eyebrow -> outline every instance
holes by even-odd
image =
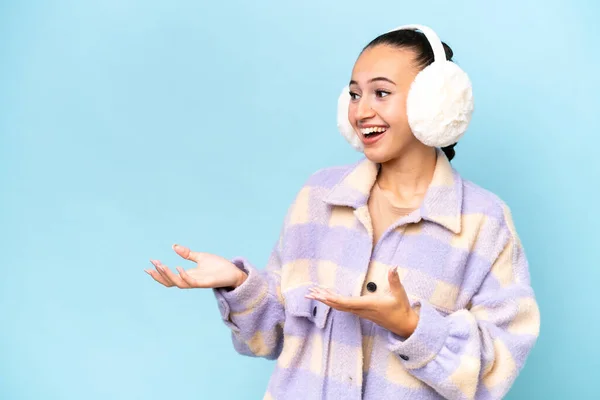
[[[393,81],[385,77],[376,77],[371,79],[366,83],[371,83],[377,81],[385,81],[390,83],[396,85]],[[358,83],[352,79],[349,83],[349,85],[356,84]]]

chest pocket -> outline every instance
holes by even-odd
[[[318,328],[323,329],[326,324],[327,318],[330,312],[331,307],[317,300],[309,299],[304,296],[310,294],[309,289],[315,284],[309,283],[287,290],[283,295],[285,302],[285,310],[286,314],[295,317],[303,317],[315,324]]]

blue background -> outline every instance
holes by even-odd
[[[318,168],[352,162],[360,157],[338,134],[335,123],[337,97],[362,46],[377,35],[404,23],[431,25],[455,51],[455,60],[469,72],[474,84],[476,111],[470,130],[458,146],[454,164],[463,176],[498,194],[510,206],[527,254],[542,317],[541,336],[508,398],[585,399],[597,396],[600,353],[598,230],[599,173],[597,140],[599,123],[600,6],[594,1],[378,1],[122,1],[0,1],[0,255],[0,399],[261,399],[274,363],[235,354],[211,291],[165,289],[143,272],[153,257],[170,266],[183,265],[170,248],[174,242],[227,257],[244,255],[261,267],[265,264],[290,201],[307,177]]]

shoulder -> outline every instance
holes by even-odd
[[[480,216],[488,229],[494,232],[493,235],[497,235],[501,236],[504,234],[518,241],[518,237],[512,215],[511,209],[505,200],[495,193],[473,182],[463,178],[463,206],[462,210],[463,218],[475,215]]]
[[[463,214],[484,214],[486,217],[495,219],[501,221],[506,218],[505,214],[509,209],[507,203],[498,195],[490,190],[483,187],[473,182],[463,178]]]
[[[309,188],[331,189],[334,187],[344,179],[361,161],[342,165],[330,166],[319,169],[310,175],[302,187]]]
[[[325,218],[326,210],[326,204],[323,200],[331,190],[343,180],[355,167],[359,163],[348,164],[325,167],[317,170],[308,176],[301,187],[297,190],[296,195],[289,208],[288,214],[292,215],[291,222],[297,222],[301,220],[306,222]],[[304,218],[294,218],[294,216],[301,216]]]

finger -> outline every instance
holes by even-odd
[[[369,296],[351,297],[339,295],[328,289],[316,288],[312,292],[322,299],[328,302],[328,305],[334,305],[338,309],[342,309],[346,311],[350,311],[369,310],[373,308],[374,296]]]
[[[202,255],[202,253],[192,251],[187,247],[176,244],[175,243],[172,247],[175,252],[183,258],[197,263],[199,262]]]
[[[401,282],[397,271],[397,267],[393,267],[388,270],[388,279],[390,287],[390,290],[394,295],[401,294],[404,290],[403,286]]]
[[[159,272],[152,270],[145,270],[154,280],[163,285],[167,287],[169,287],[173,286],[172,283],[168,282],[161,276]]]
[[[161,264],[160,266],[162,267],[161,271],[163,275],[167,277],[174,285],[180,288],[190,288],[190,287],[182,278],[171,271],[168,267]]]
[[[309,289],[311,294],[318,298],[318,299],[325,300],[335,303],[337,302],[340,296],[330,290],[322,288],[311,288]]]
[[[178,271],[181,278],[189,287],[194,288],[202,287],[198,281],[190,276],[183,268],[179,267],[177,267],[177,271]]]
[[[325,295],[321,292],[316,290],[317,289],[310,288],[309,291],[309,293],[305,295],[306,298],[313,299],[321,301],[325,301],[326,299]]]
[[[343,300],[332,300],[332,298],[327,295],[317,294],[307,294],[305,297],[314,299],[332,308],[340,311],[345,312],[351,313],[360,317],[369,319],[370,315],[369,311],[361,308],[356,308],[356,309],[349,307],[347,303]]]
[[[304,296],[307,298],[317,300],[324,303],[328,305],[332,305],[329,302],[329,295],[325,293],[317,288],[309,288],[309,293]]]
[[[335,303],[330,300],[328,295],[319,291],[311,289],[310,293],[306,294],[305,297],[309,299],[313,299],[323,303],[333,308],[337,309],[341,311],[348,311],[345,309],[343,309],[343,307]]]
[[[346,297],[338,296],[334,301],[339,304],[342,304],[344,307],[353,312],[360,311],[371,311],[374,307],[374,302],[375,296]]]
[[[171,286],[176,286],[180,288],[187,288],[187,284],[183,283],[181,279],[171,272],[169,268],[161,263],[157,260],[154,260],[154,264],[161,275],[163,279],[170,283]]]
[[[174,284],[169,278],[166,274],[164,270],[164,266],[157,260],[150,260],[150,262],[154,265],[157,272],[163,280],[167,283],[169,287],[174,285]]]
[[[314,286],[309,288],[310,291],[317,291],[324,294],[328,294],[333,296],[337,295],[335,292],[330,289],[326,287],[316,286]]]

